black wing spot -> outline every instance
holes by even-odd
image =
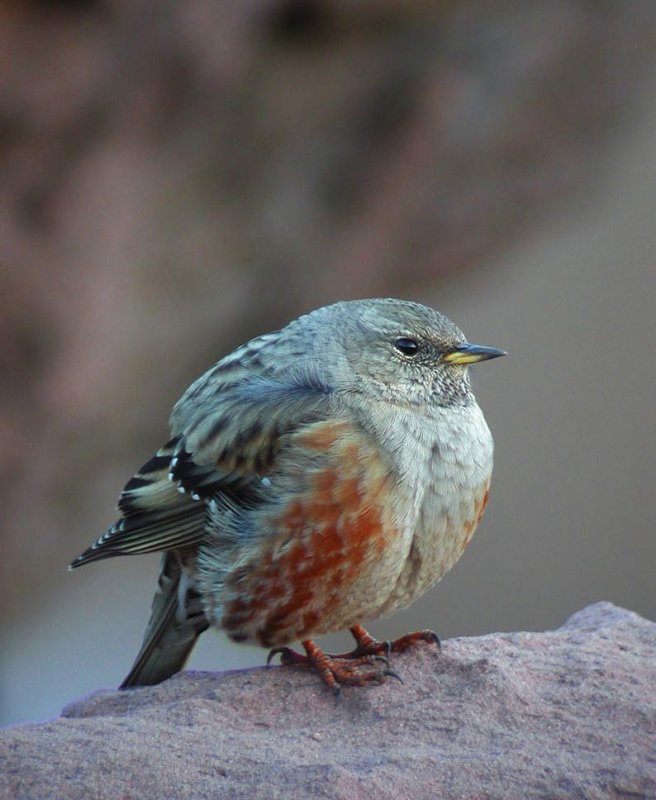
[[[152,481],[148,479],[142,478],[138,476],[133,476],[126,484],[123,490],[125,492],[130,492],[138,490],[148,486],[152,485]]]
[[[138,470],[139,474],[145,475],[167,469],[170,463],[171,459],[170,455],[165,456],[155,455]]]
[[[209,431],[207,435],[207,439],[210,440],[215,438],[225,431],[228,426],[230,421],[226,416],[222,416],[217,419],[212,426]]]

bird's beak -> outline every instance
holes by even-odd
[[[451,364],[466,365],[507,355],[506,351],[496,348],[467,343],[463,343],[456,346],[442,358],[444,361]]]

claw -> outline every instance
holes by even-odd
[[[277,647],[271,649],[268,654],[266,662],[266,666],[269,667],[273,658],[277,655],[281,655],[281,664],[286,665],[309,666],[307,657],[300,654],[288,647]]]
[[[382,663],[387,667],[389,666],[389,660],[390,662],[389,654],[385,656],[379,655],[373,655],[372,657],[374,661],[378,661]]]
[[[401,677],[398,673],[393,670],[389,669],[388,669],[383,672],[384,676],[388,677],[392,677],[396,679],[402,684],[404,683],[403,679]]]

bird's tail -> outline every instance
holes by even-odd
[[[144,685],[155,685],[182,669],[197,639],[209,626],[203,610],[200,597],[183,567],[180,552],[170,551],[163,556],[157,591],[153,599],[151,615],[140,651],[130,671],[120,686],[121,689]]]

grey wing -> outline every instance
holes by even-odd
[[[208,500],[217,495],[227,497],[233,502],[249,504],[257,501],[262,478],[274,463],[281,436],[307,423],[326,418],[330,404],[330,388],[318,380],[312,368],[298,369],[289,375],[272,377],[261,373],[251,377],[240,368],[235,371],[229,359],[224,367],[221,362],[190,387],[174,409],[171,422],[173,438],[150,459],[126,485],[119,499],[120,519],[70,564],[72,568],[100,559],[121,555],[184,549],[197,544],[204,539]]]
[[[136,554],[176,549],[196,544],[203,538],[205,510],[179,491],[169,478],[170,464],[176,450],[180,443],[179,437],[174,437],[149,460],[125,486],[119,499],[118,506],[121,516],[106,532],[81,554],[72,561],[70,567],[75,568],[90,562],[120,555]]]

